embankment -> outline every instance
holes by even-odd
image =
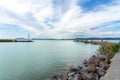
[[[120,76],[119,75],[120,71],[119,71],[120,69],[120,67],[116,67],[119,66],[120,66],[120,58],[119,60],[120,57],[120,53],[118,54],[116,54],[119,50],[119,45],[115,43],[101,42],[97,42],[93,41],[95,42],[91,41],[93,42],[87,41],[83,41],[81,42],[94,44],[101,45],[101,47],[99,51],[100,51],[100,54],[96,55],[94,55],[87,60],[84,60],[82,65],[78,65],[77,67],[71,67],[66,74],[62,75],[55,75],[50,78],[50,80],[115,80],[116,77],[116,79],[117,80],[117,79],[119,80],[119,76],[118,78],[117,77],[118,76],[112,76],[110,75],[115,75],[112,72],[112,70],[114,70],[113,72],[116,73],[116,75]],[[115,59],[119,59],[118,62],[119,61],[117,64],[116,62],[117,60]],[[110,70],[107,71],[107,70],[110,66]],[[116,69],[112,69],[115,67]],[[111,78],[111,77],[115,77],[115,78]],[[117,55],[118,55],[119,55],[118,57]],[[112,62],[111,60],[112,58]],[[118,72],[116,72],[117,70]]]

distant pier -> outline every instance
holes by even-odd
[[[0,39],[0,42],[32,42],[34,41],[30,39],[30,34],[28,34],[28,39],[22,38],[10,39]]]
[[[75,38],[75,40],[120,40],[120,38]]]
[[[93,41],[99,41],[103,42],[107,40],[120,40],[120,38],[76,38],[75,37],[74,42],[76,42],[89,41],[90,39],[91,43]]]
[[[33,40],[22,40],[10,39],[0,39],[0,42],[33,42]]]

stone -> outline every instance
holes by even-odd
[[[107,62],[101,61],[100,63],[100,67],[105,70],[107,70],[109,68],[109,64],[105,63]]]
[[[85,66],[78,66],[78,72],[76,73],[83,72],[85,71]]]
[[[93,61],[93,64],[98,67],[100,62],[99,58],[95,58]]]
[[[99,76],[100,77],[104,76],[106,72],[104,69],[100,68],[97,70],[97,72]]]
[[[77,73],[79,70],[76,68],[70,68],[69,71],[70,73],[73,72]]]
[[[88,61],[88,65],[94,64],[95,66],[99,66],[100,61],[99,58],[94,55],[94,56],[91,57]]]
[[[64,80],[64,76],[62,75],[55,75],[51,77],[50,80]]]
[[[71,76],[67,79],[70,80],[74,80],[74,76]]]
[[[80,74],[76,74],[74,80],[89,80],[89,79],[85,74],[81,73]]]
[[[95,66],[96,65],[91,64],[93,65],[89,65],[86,69],[87,72],[88,70],[88,73],[92,72],[96,72],[97,70]]]
[[[105,75],[107,69],[109,68],[110,64],[110,56],[109,55],[105,55],[99,54],[101,55],[94,55],[90,58],[88,60],[84,60],[83,65],[75,67],[73,66],[69,69],[68,73],[63,76],[61,75],[55,75],[49,80],[98,80]]]
[[[98,80],[99,79],[99,75],[96,73],[90,73],[89,76],[90,80]]]
[[[72,72],[67,75],[69,76],[74,76],[75,74],[75,72]]]
[[[53,75],[55,76],[51,76],[53,77],[49,80],[58,80],[57,75]]]
[[[105,61],[108,65],[109,64],[111,63],[109,58],[106,58]]]
[[[100,61],[105,61],[106,57],[107,59],[106,55],[102,55],[101,54],[97,55]]]
[[[86,68],[88,66],[88,62],[89,61],[85,60],[82,62],[85,66]]]
[[[64,79],[62,80],[68,80],[68,78],[69,78],[67,73],[65,74],[64,75]]]

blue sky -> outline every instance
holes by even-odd
[[[31,37],[46,38],[74,38],[76,34],[77,35],[80,35],[80,37],[119,37],[120,33],[120,1],[118,0],[10,0],[12,1],[6,0],[0,0],[0,38],[12,38],[23,37],[27,37],[27,34],[30,33],[31,35]]]

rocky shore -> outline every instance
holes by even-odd
[[[89,45],[89,43],[92,44],[101,45],[101,46],[100,50],[99,48],[100,54],[95,55],[91,56],[88,60],[84,60],[82,65],[78,65],[77,67],[73,67],[69,69],[67,73],[63,75],[56,75],[52,76],[49,80],[100,80],[102,76],[103,77],[106,73],[107,70],[110,66],[110,62],[111,64],[110,60],[119,50],[120,49],[120,45],[116,43],[104,42],[89,41],[85,40],[86,41],[81,40],[80,42],[88,43]]]
[[[87,60],[84,60],[82,65],[80,65],[76,67],[71,67],[66,74],[60,75],[56,75],[52,76],[49,80],[100,80],[101,77],[105,75],[106,71],[109,67],[110,65],[110,61],[111,57],[107,55],[101,54],[97,54],[99,55],[94,55]]]

